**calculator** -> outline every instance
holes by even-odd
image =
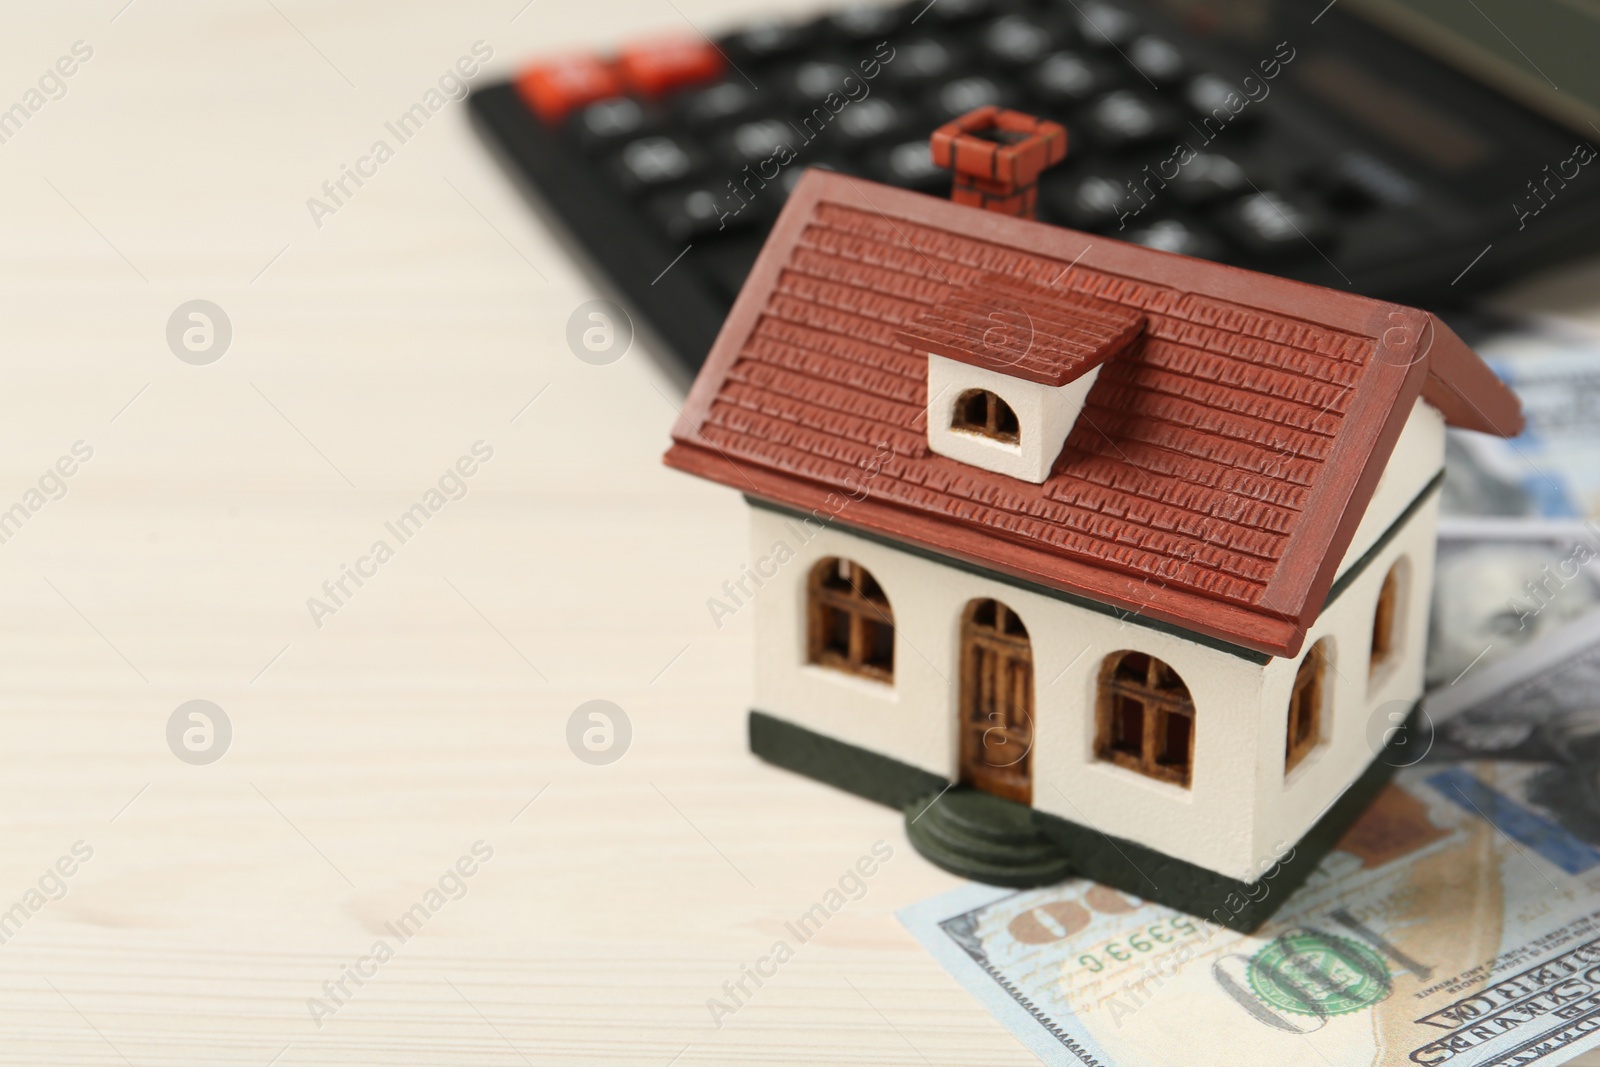
[[[928,138],[936,126],[990,103],[1061,123],[1068,130],[1068,154],[1038,182],[1037,217],[1047,223],[1438,310],[1462,307],[1471,296],[1581,252],[1600,250],[1600,162],[1591,164],[1600,126],[1582,136],[1583,121],[1438,57],[1439,51],[1344,3],[1245,0],[914,0],[907,4],[851,6],[799,21],[760,21],[712,34],[645,39],[602,51],[537,58],[512,80],[476,89],[469,100],[475,125],[570,245],[683,370],[692,373],[703,360],[786,198],[805,168],[821,167],[934,196],[949,196],[952,174],[934,165]]]

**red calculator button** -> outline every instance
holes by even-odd
[[[646,40],[627,47],[620,54],[617,65],[629,88],[642,95],[657,96],[679,87],[710,81],[722,73],[725,63],[720,53],[708,42],[697,38],[673,37]]]
[[[556,123],[574,109],[589,103],[621,94],[624,90],[623,83],[611,66],[595,56],[576,54],[549,59],[529,68],[517,80],[517,88],[524,101],[547,123]]]

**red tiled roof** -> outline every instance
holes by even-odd
[[[839,489],[853,496],[838,521],[1274,655],[1294,655],[1322,603],[1414,401],[1421,394],[1457,425],[1510,436],[1522,427],[1517,400],[1446,326],[1424,312],[970,208],[828,172],[812,171],[798,183],[691,392],[666,462],[782,505],[838,511]],[[959,290],[997,276],[1050,288],[1076,307],[1120,309],[1124,322],[1143,317],[1143,333],[1105,362],[1049,478],[1041,486],[994,474],[930,452],[924,425],[927,360],[900,337]]]
[[[922,311],[896,338],[915,351],[924,351],[1047,386],[1059,387],[1080,377],[1129,345],[1144,327],[1144,316],[1135,310],[1078,293],[992,272],[969,286],[952,287],[937,304]]]

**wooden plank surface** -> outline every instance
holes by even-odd
[[[0,512],[12,507],[80,440],[94,453],[1,546],[0,911],[61,884],[0,943],[0,1064],[466,1064],[1035,1063],[1032,1057],[910,939],[892,912],[957,884],[909,852],[899,815],[758,764],[743,747],[752,647],[748,612],[714,625],[704,604],[746,559],[743,506],[735,494],[659,466],[681,392],[640,344],[617,365],[589,367],[565,349],[567,316],[598,293],[524,207],[450,102],[328,216],[306,206],[479,40],[498,75],[530,55],[648,29],[714,28],[783,5],[764,0],[498,0],[443,4],[269,0],[101,0],[11,8],[0,44],[3,108],[81,40],[94,53],[0,150],[7,223],[0,268],[6,387],[0,394]],[[714,1027],[706,1005],[881,838],[895,857],[736,1014]],[[234,332],[225,356],[203,367],[175,359],[164,334],[174,308],[199,297],[223,307]],[[568,717],[591,698],[616,702],[632,721],[632,747],[609,766],[586,765],[567,746]],[[184,763],[167,747],[168,718],[195,698],[221,706],[234,734],[225,757],[207,766]],[[444,882],[450,898],[358,985],[343,976],[479,842],[493,857]],[[494,455],[404,544],[386,529],[481,440]],[[394,555],[318,620],[306,603],[383,538]]]

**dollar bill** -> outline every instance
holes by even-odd
[[[1083,880],[1022,892],[971,885],[901,911],[901,920],[931,953],[1047,1064],[1133,1067],[1204,1062],[1242,1067],[1319,1064],[1335,1067],[1412,1064],[1470,1067],[1553,1066],[1600,1048],[1600,620],[1590,617],[1430,698],[1428,706],[1440,718],[1423,739],[1427,757],[1404,769],[1268,924],[1251,936]],[[1271,871],[1256,891],[1272,893]]]
[[[1588,611],[1600,609],[1600,334],[1575,321],[1548,316],[1521,316],[1470,323],[1474,345],[1520,397],[1528,428],[1512,441],[1459,429],[1448,432],[1427,672],[1430,685],[1446,685],[1469,668],[1499,659]]]
[[[1439,524],[1426,674],[1430,686],[1446,686],[1470,671],[1498,660],[1545,637],[1583,615],[1600,608],[1600,520],[1542,520],[1445,517]]]
[[[1450,431],[1447,442],[1446,477],[1440,509],[1448,515],[1566,518],[1600,517],[1600,339],[1577,331],[1526,324],[1521,328],[1491,335],[1475,344],[1478,350],[1521,399],[1528,426],[1516,439],[1507,440],[1468,431]]]

